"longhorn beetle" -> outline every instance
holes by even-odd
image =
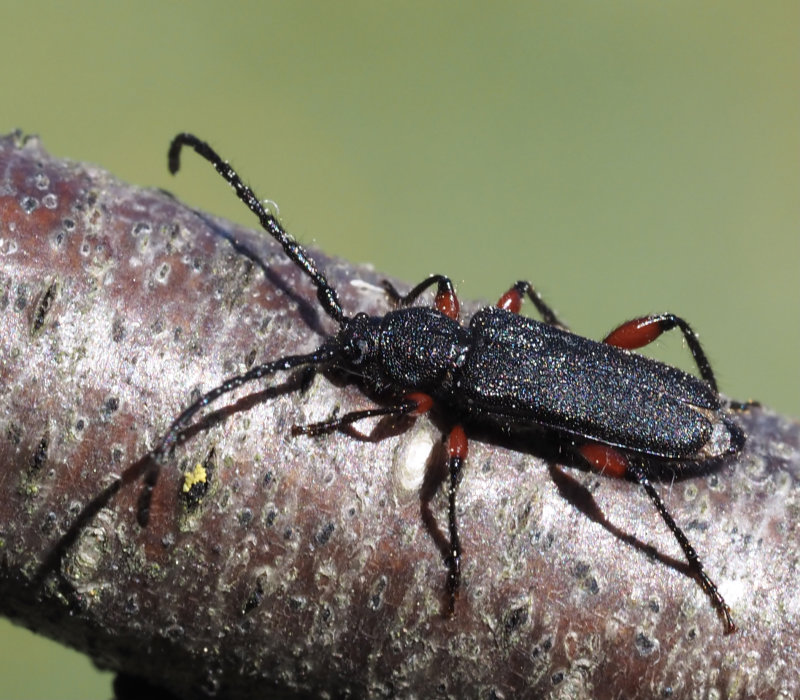
[[[459,321],[459,303],[451,280],[443,275],[432,275],[402,295],[387,281],[383,286],[396,308],[382,316],[346,315],[333,288],[308,252],[294,240],[227,163],[209,145],[187,132],[175,136],[168,153],[168,167],[174,175],[179,169],[181,148],[187,145],[212,164],[290,258],[312,280],[321,309],[339,326],[314,352],[282,357],[230,378],[192,403],[175,419],[152,453],[139,502],[138,519],[143,527],[148,522],[151,497],[163,462],[172,454],[181,433],[196,414],[218,398],[250,382],[293,368],[342,369],[360,377],[364,387],[387,398],[385,404],[322,422],[292,427],[292,435],[321,435],[365,419],[380,416],[419,416],[437,405],[451,425],[447,443],[449,479],[447,488],[449,547],[446,559],[449,612],[453,614],[461,577],[461,549],[456,517],[456,493],[469,446],[463,424],[507,428],[535,425],[554,433],[566,447],[603,475],[639,482],[681,547],[693,573],[724,622],[726,634],[736,630],[730,610],[681,528],[676,524],[649,478],[671,468],[677,472],[742,451],[746,435],[731,419],[731,412],[747,406],[721,399],[713,371],[694,331],[683,319],[670,313],[642,317],[626,322],[598,342],[571,333],[528,281],[516,282],[493,307],[482,308],[463,326]],[[632,352],[674,328],[681,330],[701,378]],[[533,303],[544,322],[518,315],[525,296]],[[436,286],[434,308],[412,305],[424,291]]]

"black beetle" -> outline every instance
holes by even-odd
[[[171,142],[168,158],[170,172],[177,173],[182,146],[189,146],[210,162],[315,286],[320,307],[338,324],[339,330],[312,353],[288,356],[257,366],[220,384],[187,407],[174,421],[151,455],[137,516],[142,527],[148,523],[151,497],[163,461],[171,454],[182,430],[201,409],[228,392],[273,373],[303,367],[344,369],[359,377],[366,388],[387,398],[386,405],[349,413],[329,421],[292,428],[293,434],[319,435],[366,418],[423,414],[436,403],[452,424],[448,440],[449,551],[447,556],[449,609],[452,615],[459,588],[461,555],[456,518],[456,493],[467,451],[467,439],[462,423],[509,429],[536,425],[555,433],[566,447],[605,475],[633,480],[641,484],[681,546],[691,569],[723,619],[727,633],[736,630],[728,607],[687,538],[670,515],[648,476],[668,466],[677,471],[741,452],[746,438],[731,418],[731,412],[748,406],[721,399],[712,369],[694,331],[682,318],[669,314],[647,316],[624,323],[599,342],[570,333],[529,282],[517,282],[494,306],[481,309],[464,327],[459,322],[459,303],[449,277],[432,275],[403,296],[388,282],[383,287],[398,307],[382,316],[346,315],[333,288],[313,260],[208,144],[185,132]],[[699,370],[701,379],[668,365],[631,352],[676,327],[682,332]],[[526,295],[544,318],[542,322],[517,315]],[[411,306],[421,293],[436,284],[435,307]]]

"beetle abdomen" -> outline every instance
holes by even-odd
[[[700,379],[675,368],[637,354],[566,332],[556,327],[491,307],[476,313],[470,324],[471,345],[458,377],[458,391],[473,406],[484,413],[501,414],[520,422],[534,422],[557,427],[591,439],[669,458],[685,458],[696,454],[710,438],[713,427],[708,414],[719,410],[719,400],[709,386]]]

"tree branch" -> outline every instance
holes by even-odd
[[[319,375],[301,392],[299,376],[279,376],[272,385],[249,386],[222,403],[178,447],[156,490],[150,526],[136,525],[137,465],[191,398],[255,363],[315,348],[331,325],[316,309],[312,288],[268,237],[193,211],[162,192],[132,188],[97,168],[54,159],[35,141],[16,134],[0,139],[0,474],[0,613],[89,654],[100,666],[142,678],[181,697],[346,696],[651,698],[656,697],[791,697],[799,692],[798,493],[800,426],[760,408],[740,416],[749,438],[743,455],[710,474],[657,485],[676,520],[685,530],[732,608],[740,633],[724,637],[722,624],[682,560],[676,544],[639,488],[545,461],[534,443],[516,437],[473,440],[459,496],[465,579],[455,619],[444,619],[446,569],[440,553],[445,500],[436,490],[443,421],[419,419],[410,426],[382,426],[382,439],[358,440],[343,434],[291,438],[288,428],[374,403],[352,384]],[[347,311],[386,312],[387,302],[374,271],[318,256]],[[116,491],[122,473],[132,481]]]

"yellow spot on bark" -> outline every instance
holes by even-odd
[[[205,483],[207,479],[207,472],[204,466],[198,462],[192,470],[185,473],[183,487],[182,489],[184,493],[188,493],[195,484]]]

